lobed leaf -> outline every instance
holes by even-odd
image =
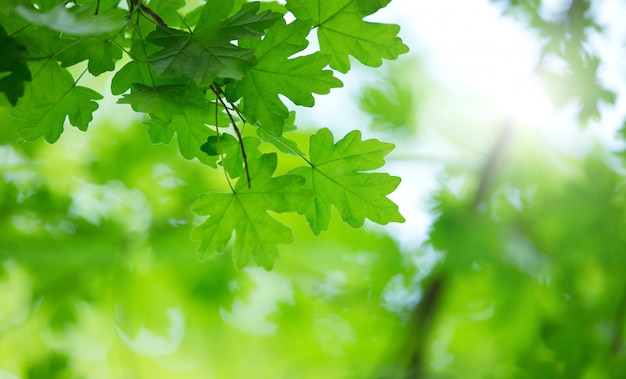
[[[136,84],[132,93],[123,95],[117,102],[121,104],[130,104],[135,111],[151,114],[165,121],[169,120],[175,115],[184,115],[186,109],[199,108],[207,111],[205,98],[199,89],[181,85],[166,85],[151,87],[140,84]]]
[[[408,48],[397,35],[400,29],[399,25],[374,23],[363,21],[363,18],[386,6],[390,0],[341,0],[333,1],[305,0],[287,0],[287,7],[298,19],[311,20],[318,29],[318,37],[321,51],[334,54],[330,64],[332,68],[344,73],[348,72],[350,68],[349,56],[353,56],[362,63],[368,66],[376,67],[382,65],[382,59],[395,59],[401,54],[408,52]]]
[[[267,11],[258,14],[259,3],[244,4],[238,13],[225,19],[235,3],[231,0],[218,2],[204,7],[200,15],[200,19],[193,32],[189,32],[168,28],[160,27],[148,36],[148,42],[165,48],[150,56],[149,60],[157,74],[168,78],[189,78],[201,87],[206,87],[212,83],[218,78],[239,80],[243,78],[244,72],[255,64],[254,51],[240,47],[230,42],[236,39],[253,37],[262,35],[264,30],[270,26],[280,18],[280,14]]]
[[[265,38],[254,46],[256,56],[258,61],[255,67],[248,71],[243,79],[232,83],[227,86],[227,96],[232,101],[241,97],[243,101],[242,111],[249,122],[258,124],[267,131],[278,136],[282,135],[284,122],[289,116],[289,110],[277,95],[282,94],[298,105],[313,106],[314,100],[312,93],[325,94],[329,93],[331,88],[341,87],[342,83],[339,79],[335,78],[331,70],[324,70],[332,57],[322,53],[316,53],[309,55],[289,58],[293,55],[305,49],[308,45],[306,38],[310,30],[311,22],[297,20],[288,25],[282,19],[268,30]]]
[[[254,64],[254,52],[250,50],[241,48],[232,44],[203,40],[201,36],[183,31],[160,27],[148,36],[148,41],[156,45],[165,47],[164,49],[150,56],[149,61],[157,74],[164,77],[173,78],[188,78],[201,87],[207,87],[218,78],[228,78],[238,80],[243,78],[243,72]]]
[[[215,134],[208,137],[205,143],[201,146],[201,150],[210,156],[221,157],[220,163],[231,178],[239,178],[244,171],[244,167],[245,163],[241,149],[240,143],[237,138],[227,133],[222,133],[219,137]],[[258,138],[250,137],[245,137],[241,140],[246,152],[247,159],[258,159],[261,155],[259,149],[260,142]]]
[[[389,143],[384,143],[374,139],[362,141],[360,131],[356,130],[349,133],[341,140],[334,144],[332,133],[327,128],[323,128],[310,138],[310,166],[296,168],[288,173],[305,177],[307,187],[315,192],[315,197],[302,205],[298,211],[306,217],[312,230],[316,235],[328,229],[332,205],[336,208],[344,221],[353,227],[361,227],[366,218],[381,225],[391,222],[403,222],[405,218],[399,213],[397,205],[386,197],[400,184],[400,178],[384,173],[367,173],[361,172],[376,169],[384,165],[384,157],[395,147]]]
[[[217,167],[217,158],[213,156],[209,156],[202,151],[201,147],[208,137],[216,134],[205,124],[208,114],[195,110],[185,112],[183,115],[174,115],[169,121],[165,121],[158,119],[152,119],[145,122],[148,127],[148,133],[152,143],[169,143],[175,133],[176,135],[180,153],[184,158],[191,160],[196,158],[203,163],[212,167]]]
[[[232,258],[237,267],[244,267],[251,258],[269,271],[278,255],[278,245],[293,242],[292,230],[268,215],[267,211],[280,212],[295,211],[302,202],[311,198],[312,192],[306,189],[304,179],[298,176],[288,175],[272,177],[277,165],[277,157],[274,153],[263,155],[257,159],[250,160],[249,165],[252,187],[248,189],[248,184],[244,177],[239,179],[232,193],[221,193],[213,192],[200,195],[191,208],[196,214],[209,217],[206,221],[192,230],[191,239],[201,242],[197,253],[202,262],[224,251],[234,232],[235,236]]]
[[[61,68],[56,62],[49,60],[42,62],[31,63],[30,71],[34,73],[32,81],[26,88],[24,96],[13,110],[12,115],[16,118],[22,120],[17,129],[20,136],[26,140],[35,140],[43,135],[49,143],[55,142],[62,132],[66,117],[68,117],[71,124],[84,131],[92,120],[94,111],[98,108],[98,104],[93,100],[98,100],[103,97],[97,92],[85,87],[76,86],[71,74],[65,69]]]
[[[152,119],[146,122],[151,142],[156,143],[169,143],[176,132],[179,148],[181,155],[187,159],[197,158],[202,162],[216,168],[216,159],[202,152],[201,147],[206,141],[208,137],[216,134],[206,124],[214,125],[218,123],[219,117],[216,121],[215,105],[208,102],[202,90],[193,85],[165,85],[153,87],[136,84],[134,92],[125,95],[117,102],[131,105],[134,110],[149,114]]]
[[[114,40],[116,35],[99,34],[85,38],[70,38],[69,44],[72,48],[65,49],[55,56],[61,63],[62,67],[68,67],[86,60],[88,61],[88,69],[90,73],[96,76],[108,71],[113,71],[115,68],[115,63],[122,58],[122,50]]]

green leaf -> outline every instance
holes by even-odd
[[[363,18],[386,6],[390,0],[344,0],[330,1],[308,0],[287,0],[287,8],[299,19],[310,19],[318,29],[318,37],[321,51],[330,53],[334,56],[330,64],[332,68],[344,73],[348,72],[350,68],[349,56],[353,56],[365,65],[375,67],[380,66],[383,59],[395,59],[401,54],[408,52],[408,48],[397,35],[400,29],[399,25],[374,23],[363,21]]]
[[[18,100],[24,93],[25,82],[31,81],[31,74],[21,52],[22,48],[12,39],[7,34],[4,28],[0,25],[0,54],[3,58],[0,61],[0,92],[3,92],[12,106],[16,105]]]
[[[219,138],[215,135],[209,136],[204,144],[199,148],[209,156],[222,156],[221,164],[231,178],[237,178],[244,172],[244,160],[240,144],[236,137],[226,133],[222,133]],[[252,137],[244,137],[242,142],[246,151],[247,160],[260,158],[261,153],[258,149],[260,143],[259,139]]]
[[[355,228],[363,225],[365,218],[380,224],[386,224],[390,222],[403,222],[405,218],[399,213],[397,205],[386,197],[400,184],[400,178],[384,173],[367,173],[361,172],[376,169],[384,165],[384,157],[394,148],[393,144],[380,142],[374,139],[362,141],[360,132],[355,129],[334,145],[332,133],[327,128],[323,128],[310,138],[310,158],[311,166],[296,168],[288,173],[305,177],[307,182],[307,187],[314,191],[316,195],[312,200],[302,205],[299,212],[305,215],[313,232],[317,234],[328,229],[332,205],[336,208],[344,221]]]
[[[243,77],[243,72],[254,64],[254,54],[251,50],[243,49],[229,43],[218,43],[211,41],[207,42],[195,34],[168,28],[161,27],[147,37],[149,42],[165,48],[149,57],[150,62],[155,71],[159,75],[170,78],[189,78],[201,87],[209,86],[218,77],[238,80]]]
[[[263,141],[271,144],[275,147],[282,153],[286,154],[303,156],[306,154],[298,148],[297,142],[286,137],[285,135],[277,136],[260,128],[256,128],[257,136]],[[289,111],[289,117],[283,127],[283,132],[295,131],[298,128],[294,125],[295,117],[295,111]]]
[[[282,18],[282,14],[267,10],[259,13],[260,6],[260,2],[251,2],[243,5],[238,13],[225,20],[220,26],[218,33],[229,40],[252,38],[263,35],[265,30],[269,28]],[[206,7],[206,9],[211,7]]]
[[[209,216],[205,222],[192,230],[191,238],[199,242],[198,255],[201,262],[225,251],[234,231],[236,236],[231,257],[238,268],[245,266],[251,257],[264,268],[271,269],[278,254],[278,245],[293,242],[292,230],[268,215],[267,211],[280,212],[295,211],[303,201],[308,200],[313,194],[304,187],[304,179],[298,176],[288,175],[272,177],[277,165],[277,155],[272,153],[250,161],[251,189],[244,177],[239,179],[232,193],[221,193],[213,192],[200,195],[191,208],[195,213],[202,216]]]
[[[23,121],[16,127],[21,137],[27,140],[34,140],[42,136],[50,143],[56,142],[63,130],[63,126],[67,116],[71,124],[84,131],[92,119],[92,113],[98,108],[98,104],[93,100],[103,99],[100,94],[88,88],[76,86],[74,80],[68,71],[60,67],[55,61],[49,61],[33,63],[30,68],[34,74],[31,82],[26,88],[24,96],[13,110],[12,116]]]
[[[13,14],[11,17],[3,18],[0,21],[5,28],[7,32],[18,45],[24,47],[21,51],[24,56],[28,61],[35,60],[40,60],[54,57],[60,51],[68,47],[64,44],[68,40],[62,40],[59,32],[35,25],[31,25],[23,22],[21,18],[17,17]]]
[[[187,159],[197,158],[202,162],[215,168],[217,159],[202,152],[201,147],[206,141],[208,137],[216,134],[206,124],[215,125],[223,119],[218,112],[216,121],[216,108],[214,103],[209,103],[202,90],[192,85],[165,85],[153,87],[136,84],[134,92],[125,95],[117,102],[131,105],[137,111],[147,113],[153,118],[146,122],[151,142],[156,143],[169,143],[176,132],[181,155]]]
[[[310,22],[297,20],[288,25],[282,20],[268,30],[264,39],[256,46],[255,53],[258,60],[257,65],[247,73],[243,80],[230,84],[227,88],[227,95],[231,101],[243,96],[242,111],[248,122],[259,124],[264,129],[277,136],[281,136],[284,123],[289,116],[289,110],[277,95],[282,94],[298,105],[313,106],[314,100],[312,93],[325,94],[329,93],[331,88],[341,87],[342,83],[339,79],[335,78],[331,70],[324,70],[331,58],[328,54],[317,53],[293,58],[289,57],[305,49],[309,43],[306,39],[311,27]]]
[[[150,56],[149,60],[158,75],[171,78],[189,78],[201,87],[206,87],[212,83],[218,78],[243,79],[244,71],[255,65],[254,51],[239,47],[230,41],[241,38],[249,38],[262,35],[264,29],[272,25],[281,15],[267,11],[257,14],[260,5],[254,3],[244,5],[238,13],[228,19],[223,19],[233,7],[233,1],[225,1],[205,6],[201,14],[197,25],[192,33],[174,29],[160,27],[148,36],[148,42],[165,48]]]
[[[145,122],[148,127],[148,133],[152,143],[170,143],[175,132],[176,134],[180,153],[185,158],[191,160],[196,158],[203,163],[212,167],[217,167],[217,158],[214,156],[209,156],[201,150],[201,147],[208,137],[216,134],[210,128],[205,125],[207,118],[207,113],[196,110],[188,110],[182,115],[173,116],[170,121],[166,121],[158,119],[152,119]]]
[[[160,17],[167,25],[174,25],[180,23],[180,16],[177,11],[185,6],[187,0],[151,0],[149,3],[150,10]]]
[[[15,9],[18,14],[31,23],[43,26],[47,28],[71,35],[85,35],[105,33],[121,29],[126,25],[124,20],[125,14],[121,11],[113,11],[102,14],[94,15],[95,7],[76,6],[69,9],[61,4],[46,12],[40,12],[34,9],[30,9],[23,6],[17,6]]]
[[[111,91],[113,95],[118,95],[122,94],[132,87],[135,84],[142,84],[146,85],[150,83],[151,80],[150,69],[147,64],[136,61],[131,61],[118,70],[112,79],[111,84]]]
[[[197,109],[201,111],[208,111],[207,102],[201,90],[195,87],[180,85],[164,85],[155,87],[151,87],[140,84],[133,85],[136,90],[129,94],[125,94],[122,98],[117,101],[121,104],[130,104],[135,111],[147,113],[155,116],[164,121],[169,121],[174,115],[184,115],[186,110],[193,109]]]
[[[113,71],[115,68],[115,62],[122,58],[122,51],[118,45],[114,41],[115,35],[100,34],[92,36],[88,38],[71,38],[68,44],[72,47],[65,49],[55,56],[61,63],[62,67],[68,67],[88,59],[88,69],[90,73],[96,76],[108,71]]]
[[[130,51],[130,54],[134,59],[117,71],[111,81],[111,90],[114,95],[119,95],[125,92],[135,84],[141,84],[149,86],[155,86],[167,84],[175,84],[177,81],[170,79],[164,79],[156,77],[147,61],[147,56],[157,51],[159,47],[144,43],[143,40],[138,39],[133,41]]]

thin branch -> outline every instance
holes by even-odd
[[[250,176],[248,163],[242,136],[231,113],[228,108],[226,104],[222,98],[219,91],[212,85],[208,88],[210,88],[216,96],[217,100],[221,103],[225,110],[232,124],[236,134],[240,147],[244,164],[244,168],[248,184],[248,188],[251,188],[251,180]]]
[[[216,129],[217,141],[218,152],[223,165],[224,160],[224,156],[221,145],[221,139],[219,131],[218,118],[218,113],[219,111],[217,105],[215,108],[215,125]],[[235,193],[235,191],[232,185],[229,177],[225,169],[223,171],[228,185],[231,190],[231,192]]]
[[[167,26],[163,19],[157,14],[148,7],[140,3],[140,10],[148,14],[158,25],[163,27],[167,27]]]
[[[136,23],[132,24],[136,34],[137,34],[141,42],[141,47],[143,51],[144,56],[147,57],[147,52],[145,44],[145,40],[141,32],[141,28],[139,26],[139,20],[140,12],[138,12],[137,20]],[[148,64],[148,73],[149,73],[153,88],[154,87],[156,87],[156,82],[152,71],[152,67]],[[131,0],[131,5],[133,2],[137,2],[140,0]],[[141,63],[145,63],[147,62],[143,62]]]

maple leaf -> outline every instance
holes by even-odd
[[[176,78],[182,77],[191,79],[201,87],[205,87],[214,82],[216,78],[228,78],[238,80],[242,79],[244,71],[254,65],[254,51],[236,46],[231,41],[238,38],[248,38],[261,35],[264,29],[272,25],[282,15],[268,11],[257,14],[259,3],[252,3],[244,5],[238,13],[224,20],[234,5],[234,1],[218,1],[210,6],[205,6],[193,33],[164,27],[160,27],[148,36],[148,41],[153,44],[164,48],[148,58],[157,74],[165,77]]]
[[[129,62],[116,72],[111,81],[111,93],[114,95],[118,95],[122,94],[132,87],[135,84],[142,84],[146,85],[150,83],[152,78],[150,74],[150,69],[148,65],[138,61],[134,60]]]
[[[21,47],[12,39],[8,36],[4,28],[0,25],[0,54],[3,58],[0,61],[0,92],[4,92],[11,106],[16,106],[18,100],[24,93],[24,88],[25,82],[31,81],[31,74],[26,63],[21,53]]]
[[[71,124],[85,131],[92,119],[92,113],[98,108],[98,104],[94,101],[103,98],[100,94],[88,88],[76,86],[73,77],[66,69],[62,68],[54,61],[48,60],[31,64],[30,71],[34,73],[32,81],[26,87],[24,96],[13,110],[12,116],[23,121],[16,127],[20,136],[26,140],[34,140],[42,136],[50,143],[56,142],[63,130],[63,126],[67,116]]]
[[[204,261],[224,251],[234,232],[235,238],[232,255],[235,266],[244,267],[252,256],[257,263],[269,271],[278,255],[278,245],[293,242],[292,230],[271,217],[267,212],[284,212],[295,211],[303,201],[310,199],[313,193],[304,187],[305,182],[302,177],[291,175],[272,177],[277,165],[277,155],[273,153],[263,155],[259,158],[249,162],[252,187],[248,188],[247,180],[243,177],[239,179],[232,193],[221,193],[213,192],[200,195],[191,208],[195,213],[202,216],[209,216],[205,222],[192,230],[191,239],[200,242],[198,253],[199,259]]]
[[[134,84],[142,84],[148,86],[154,86],[170,84],[180,84],[179,80],[161,78],[154,75],[153,71],[147,61],[147,56],[157,51],[159,48],[150,44],[143,43],[143,40],[137,39],[132,42],[130,54],[134,59],[127,63],[120,69],[115,74],[111,81],[111,92],[115,95],[119,95],[132,88]]]
[[[213,4],[204,8],[194,32],[202,34],[223,42],[231,41],[237,39],[252,38],[263,35],[265,30],[270,27],[277,21],[282,18],[281,14],[276,12],[272,12],[268,10],[258,13],[261,5],[259,1],[258,2],[244,3],[236,14],[222,21],[219,20],[220,15],[226,16],[229,12],[216,12]],[[231,10],[235,3],[231,0],[223,1],[222,11]]]
[[[151,87],[135,83],[133,92],[124,95],[118,102],[131,105],[135,111],[147,113],[153,118],[146,122],[151,142],[156,143],[169,143],[176,132],[180,154],[187,159],[197,158],[202,162],[216,168],[216,158],[203,153],[201,147],[206,141],[208,137],[216,134],[205,124],[216,125],[220,123],[220,117],[216,113],[215,104],[209,103],[202,90],[193,85],[166,85]],[[226,124],[222,117],[221,123]]]
[[[202,151],[201,147],[205,142],[209,136],[215,135],[215,132],[205,125],[207,117],[206,113],[195,110],[191,110],[182,115],[173,116],[170,121],[165,121],[158,119],[152,119],[145,122],[148,127],[148,133],[152,143],[160,143],[169,144],[174,134],[176,134],[180,153],[185,158],[191,160],[196,158],[203,163],[213,167],[217,167],[217,158],[213,156],[209,156]]]
[[[122,58],[122,51],[118,45],[114,40],[116,35],[99,34],[86,38],[71,38],[68,44],[72,46],[72,49],[65,49],[55,56],[61,63],[62,67],[68,67],[88,59],[88,69],[90,73],[96,76],[108,71],[113,71],[115,68],[115,62]]]
[[[362,141],[360,131],[356,130],[349,133],[334,145],[333,136],[329,129],[323,128],[310,138],[310,166],[296,168],[288,173],[306,178],[307,187],[315,192],[315,197],[300,207],[299,212],[305,215],[313,232],[317,234],[328,229],[332,205],[336,208],[344,221],[355,228],[363,225],[365,218],[380,224],[391,222],[403,222],[405,218],[399,213],[397,205],[386,197],[400,184],[400,178],[384,173],[367,173],[361,172],[376,169],[384,165],[384,158],[395,146],[373,139]]]
[[[330,1],[308,0],[288,0],[286,7],[299,19],[307,19],[312,20],[317,29],[320,51],[332,53],[333,58],[330,64],[332,68],[344,73],[348,72],[350,68],[349,56],[351,55],[367,66],[376,67],[382,65],[382,59],[395,59],[401,54],[408,52],[408,48],[397,35],[400,29],[399,25],[374,23],[363,21],[363,18],[386,6],[390,0],[342,0]]]
[[[227,95],[230,101],[243,97],[242,111],[248,122],[259,124],[262,128],[278,136],[282,135],[282,129],[284,122],[289,116],[289,111],[277,95],[283,94],[296,104],[310,107],[314,105],[314,99],[311,93],[325,94],[329,93],[331,88],[342,87],[342,83],[339,79],[335,78],[331,70],[322,70],[330,63],[331,56],[318,52],[310,55],[297,57],[289,59],[292,55],[305,49],[309,45],[306,39],[311,27],[311,22],[297,20],[288,25],[282,19],[268,30],[263,40],[252,42],[244,46],[255,48],[255,54],[258,61],[254,68],[247,72],[243,80],[227,85]]]
[[[222,156],[221,164],[231,178],[238,178],[243,172],[245,163],[239,142],[236,137],[226,133],[222,133],[219,138],[215,135],[209,136],[204,144],[199,148],[209,156]],[[246,152],[247,159],[256,158],[260,158],[261,152],[257,149],[260,145],[260,140],[252,137],[245,137],[241,140]]]
[[[152,87],[141,84],[134,84],[135,91],[125,95],[117,102],[123,104],[130,104],[135,111],[137,111],[151,114],[165,121],[169,121],[174,115],[184,115],[186,109],[198,108],[203,111],[207,111],[206,100],[200,89],[193,87],[182,85],[165,85]]]

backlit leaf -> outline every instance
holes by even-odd
[[[278,95],[283,94],[296,104],[310,107],[314,105],[314,99],[312,93],[324,94],[329,93],[330,89],[343,86],[341,81],[334,77],[331,70],[324,70],[332,57],[328,55],[320,53],[290,58],[294,54],[304,50],[308,44],[306,37],[310,31],[311,23],[306,21],[295,21],[288,25],[282,20],[269,29],[264,39],[255,47],[255,52],[258,62],[254,68],[247,72],[243,80],[234,82],[227,87],[228,95],[231,100],[243,97],[243,105],[242,110],[248,122],[260,124],[264,129],[278,136],[282,135],[282,129],[284,122],[289,116],[289,110],[283,103]]]
[[[300,208],[299,212],[305,215],[313,232],[317,234],[328,229],[332,205],[336,208],[344,221],[353,227],[361,227],[366,218],[381,225],[391,222],[403,222],[404,218],[398,211],[398,206],[386,197],[400,184],[400,178],[384,173],[368,173],[362,172],[380,168],[384,163],[384,158],[395,146],[374,139],[362,141],[360,132],[355,130],[351,132],[335,144],[330,130],[323,128],[310,138],[310,161],[312,166],[299,167],[288,173],[306,177],[307,187],[315,192],[315,197]]]
[[[244,5],[238,13],[231,17],[224,19],[233,6],[233,1],[224,1],[210,6],[204,7],[197,25],[193,32],[189,32],[168,28],[160,27],[148,36],[148,40],[154,44],[165,48],[149,57],[149,59],[157,74],[165,77],[176,78],[182,77],[189,78],[200,86],[208,86],[217,78],[241,79],[245,70],[253,66],[255,62],[253,51],[236,46],[231,41],[238,38],[248,38],[261,35],[264,29],[272,25],[281,15],[267,11],[257,14],[260,5],[254,3]]]
[[[366,22],[363,18],[386,6],[390,0],[344,0],[330,1],[308,0],[287,0],[287,7],[298,19],[311,20],[318,29],[318,37],[321,51],[330,53],[334,56],[330,64],[332,68],[344,73],[350,69],[349,56],[353,56],[365,65],[376,67],[382,65],[382,59],[395,59],[401,54],[408,52],[408,48],[397,35],[400,29],[397,25]]]
[[[310,198],[313,193],[304,187],[305,183],[302,177],[291,175],[272,177],[277,165],[277,154],[267,154],[249,163],[252,187],[248,188],[247,180],[243,177],[239,179],[232,193],[222,193],[212,192],[201,195],[193,205],[192,210],[199,215],[209,217],[204,223],[193,229],[191,236],[193,240],[199,241],[198,255],[200,260],[206,260],[225,251],[234,231],[235,235],[232,258],[237,267],[244,267],[252,256],[257,263],[267,269],[271,269],[278,254],[278,245],[293,242],[293,235],[290,229],[270,216],[267,211],[280,212],[295,211],[302,202]]]
[[[21,137],[27,140],[34,140],[42,136],[50,143],[55,142],[63,131],[63,126],[67,116],[71,124],[84,131],[92,119],[92,113],[98,108],[98,104],[94,101],[103,98],[100,94],[88,88],[76,86],[74,80],[69,72],[61,67],[55,62],[49,61],[33,63],[30,68],[33,73],[33,79],[26,89],[24,96],[13,110],[12,115],[16,118],[22,120],[17,129]]]
[[[113,71],[115,68],[115,63],[122,58],[122,51],[118,45],[114,41],[115,35],[100,34],[92,36],[88,38],[81,37],[77,38],[71,38],[69,44],[73,45],[71,49],[66,49],[60,52],[57,57],[63,67],[67,67],[86,60],[88,61],[88,69],[90,73],[96,76],[108,71]]]

